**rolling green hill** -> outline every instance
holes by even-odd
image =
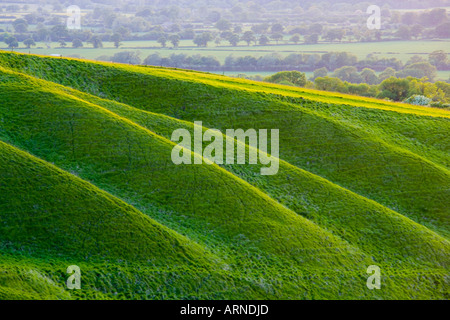
[[[186,298],[215,299],[402,299],[448,299],[450,250],[449,234],[450,164],[450,115],[448,111],[229,78],[205,73],[152,67],[140,67],[0,52],[0,292],[0,299],[30,298],[159,299]],[[182,127],[193,133],[195,121],[203,121],[203,129],[280,129],[280,166],[278,174],[270,176],[259,175],[261,165],[201,165],[173,164],[170,156],[175,143],[170,140],[173,131]],[[65,269],[72,264],[79,265],[83,273],[82,290],[65,289]],[[382,290],[368,290],[366,268],[371,265],[381,266]]]

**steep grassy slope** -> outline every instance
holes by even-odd
[[[209,253],[197,244],[153,221],[132,207],[98,189],[90,184],[0,141],[0,167],[2,171],[0,182],[0,245],[3,252],[36,258],[46,257],[47,261],[60,260],[68,261],[64,265],[108,262],[109,267],[123,260],[133,263],[139,262],[152,267],[154,272],[163,273],[178,271],[183,280],[172,285],[181,291],[196,285],[192,280],[193,273],[207,273],[218,281],[222,279],[213,275],[224,266],[219,258]],[[18,268],[15,263],[4,263],[8,256],[2,256],[0,267],[0,294],[12,298],[20,297],[25,298],[41,297],[56,298],[67,298],[71,296],[62,287],[63,281],[55,282],[35,269],[28,269]],[[63,261],[54,264],[54,272],[64,268]],[[95,285],[88,276],[87,284]],[[84,273],[90,268],[83,268]]]
[[[206,252],[198,245],[154,222],[130,206],[83,181],[0,141],[0,167],[2,171],[0,182],[0,236],[0,299],[32,299],[109,298],[120,292],[122,297],[151,298],[215,297],[219,298],[240,296],[244,298],[257,297],[263,293],[246,281],[237,279],[239,286],[249,291],[240,293],[234,282],[237,275],[227,275],[226,266],[218,257]],[[71,292],[64,288],[65,268],[74,263],[83,269],[83,293]]]
[[[0,228],[0,240],[5,243],[13,243],[15,247],[28,252],[43,251],[57,255],[90,258],[94,257],[116,259],[141,260],[164,266],[200,262],[208,266],[208,260],[214,260],[214,257],[203,257],[204,249],[153,221],[135,209],[89,184],[30,156],[0,141],[0,165],[2,172],[0,191],[0,212],[2,224]],[[134,243],[131,248],[127,243]]]
[[[69,293],[64,291],[64,288],[57,285],[34,269],[30,269],[26,270],[14,267],[13,268],[8,260],[7,266],[0,266],[0,300],[5,300],[9,299],[14,300],[18,300],[22,299],[33,300],[39,299],[43,297],[54,300],[70,299]],[[4,258],[2,255],[2,264],[5,264]]]
[[[34,85],[23,76],[11,74],[3,78],[2,91],[3,102],[2,115],[5,122],[4,130],[14,143],[45,159],[71,171],[76,170],[80,176],[120,193],[123,198],[137,192],[144,203],[186,214],[205,227],[207,223],[214,226],[214,231],[230,238],[229,242],[238,244],[242,240],[235,237],[242,236],[251,239],[266,251],[295,258],[301,249],[308,251],[308,247],[313,247],[311,259],[304,255],[300,258],[303,263],[320,264],[314,252],[316,247],[322,243],[332,251],[345,246],[306,220],[284,208],[257,190],[227,172],[214,165],[191,166],[187,165],[179,166],[173,164],[170,158],[173,143],[143,128],[100,107],[69,96]],[[11,98],[21,92],[21,102],[13,102]],[[274,234],[291,239],[281,243]]]
[[[323,177],[363,196],[374,200],[438,231],[435,225],[445,226],[442,234],[448,234],[448,207],[445,200],[450,198],[448,160],[449,140],[446,133],[450,130],[449,112],[349,96],[336,96],[321,92],[267,85],[258,86],[254,83],[201,73],[145,67],[131,67],[119,65],[95,64],[73,60],[14,56],[9,56],[4,64],[19,70],[101,96],[124,102],[132,106],[190,121],[201,120],[206,127],[221,129],[232,128],[280,128],[280,157],[293,165]],[[351,106],[365,106],[371,109],[352,108],[331,102],[342,101]],[[360,114],[357,121],[350,120],[349,113]]]
[[[259,174],[261,166],[257,165],[248,166],[235,164],[231,165],[224,165],[224,168],[255,186],[298,214],[306,217],[322,227],[331,230],[344,239],[369,253],[378,261],[395,264],[407,257],[424,261],[435,261],[434,254],[429,255],[422,252],[425,243],[432,243],[434,236],[419,225],[385,207],[342,188],[328,181],[289,164],[281,160],[280,167],[278,174],[273,176],[263,176]],[[139,110],[112,102],[101,101],[95,98],[97,103],[105,105],[108,109],[129,119],[163,136],[170,138],[171,132],[178,128],[184,128],[191,132],[191,138],[195,127],[191,123]],[[446,233],[446,223],[437,226],[442,233]],[[398,238],[399,232],[403,233],[403,238]],[[83,96],[91,101],[94,97]],[[411,245],[417,241],[423,244]],[[398,256],[404,249],[404,256]],[[419,229],[421,234],[418,239]]]
[[[424,262],[435,261],[435,253],[417,250],[421,247],[427,250],[432,247],[420,245],[420,243],[432,243],[434,236],[418,225],[414,226],[412,222],[390,210],[343,189],[325,180],[282,162],[280,173],[274,176],[259,176],[258,172],[261,166],[226,165],[227,169],[271,195],[275,199],[292,209],[298,214],[311,219],[321,226],[335,231],[339,236],[363,249],[378,260],[387,263],[394,264],[404,259],[399,255],[403,250],[408,260],[415,256]],[[74,90],[69,90],[75,96],[103,106],[109,110],[169,139],[172,131],[178,128],[185,128],[193,132],[193,124],[164,116],[143,111],[110,101],[103,100]],[[5,119],[10,125],[19,128],[21,119],[27,118],[28,124],[18,131],[30,131],[29,126],[36,126],[30,121],[38,121],[41,117],[40,112],[33,111],[32,116],[26,116],[21,112],[21,108],[16,103],[10,110],[20,113],[15,115],[11,113],[5,115]],[[50,147],[46,145],[44,150],[32,150],[44,157],[48,154],[56,151]],[[131,197],[119,191],[122,187],[118,185],[109,186],[121,197]],[[57,105],[64,106],[60,99],[53,96],[48,100]],[[144,207],[143,200],[133,196],[133,202]],[[415,228],[423,229],[423,234],[420,238],[417,231],[409,232]],[[23,85],[29,88],[33,85],[22,77]],[[63,88],[53,85],[53,93],[60,92]],[[11,96],[16,96],[12,90],[12,82],[7,86]],[[405,234],[402,240],[396,236],[401,229]],[[53,123],[49,128],[59,127],[61,125]],[[145,191],[141,188],[136,190],[140,194]],[[24,92],[24,88],[16,88],[19,92]],[[33,94],[33,100],[38,90],[36,89]],[[339,203],[347,203],[344,208]],[[165,223],[170,218],[163,217]],[[54,140],[46,136],[45,140]],[[348,211],[352,211],[353,215],[348,215]],[[328,212],[328,216],[324,216],[323,212]],[[17,76],[16,83],[21,78]],[[38,126],[36,130],[43,131]],[[44,117],[50,120],[51,116]],[[24,142],[24,137],[19,140]],[[80,126],[77,122],[75,127]],[[412,244],[418,242],[417,246]],[[284,183],[289,180],[289,184]]]
[[[359,99],[250,83],[199,73],[150,68],[98,64],[74,60],[42,58],[0,53],[0,141],[0,158],[7,174],[1,176],[0,219],[12,227],[0,229],[2,244],[0,264],[0,297],[36,298],[42,288],[41,297],[80,298],[321,298],[447,298],[449,252],[447,198],[449,194],[448,139],[436,139],[435,135],[444,137],[449,124],[448,113],[380,102],[369,102],[370,108],[354,107],[365,102]],[[280,170],[276,176],[260,176],[260,165],[174,165],[169,157],[174,144],[169,139],[174,129],[185,128],[192,132],[194,119],[204,121],[205,128],[280,128]],[[87,272],[88,290],[82,293],[62,291],[66,261],[74,258]],[[370,291],[365,287],[366,267],[372,264],[378,264],[383,270],[383,291]],[[85,242],[74,256],[66,245],[78,238]],[[328,96],[332,101],[343,98],[349,104],[344,106],[318,102]],[[24,275],[31,271],[40,275],[47,287]],[[60,233],[75,224],[83,233]],[[10,285],[22,282],[24,288],[14,291]],[[25,73],[60,83],[65,86],[27,76]],[[24,197],[23,185],[29,185],[30,197]],[[2,279],[1,270],[11,270],[10,275]],[[166,276],[157,279],[154,270]],[[104,271],[105,258],[111,268]],[[30,153],[19,151],[13,145]]]

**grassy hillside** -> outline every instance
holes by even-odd
[[[2,219],[1,234],[2,241],[12,243],[18,249],[30,252],[43,250],[58,256],[65,255],[89,258],[95,257],[117,259],[141,260],[160,265],[194,262],[199,261],[206,265],[208,260],[214,260],[214,257],[202,256],[204,250],[194,243],[153,221],[135,209],[84,181],[54,167],[0,141],[0,162],[3,173],[0,198]],[[135,243],[133,247],[126,246],[129,243]]]
[[[6,174],[0,177],[0,253],[4,258],[0,268],[12,275],[0,279],[0,297],[117,298],[310,298],[448,298],[449,230],[448,199],[450,195],[449,148],[449,112],[381,101],[232,79],[203,73],[148,67],[134,67],[0,52],[0,165]],[[193,131],[193,121],[202,120],[205,128],[280,129],[280,171],[274,176],[259,176],[260,165],[173,165],[170,156],[174,144],[169,137],[178,127]],[[64,290],[64,264],[73,258],[88,271],[86,292]],[[383,291],[366,289],[367,267],[372,264],[380,265],[383,276]],[[42,286],[24,270],[31,270],[47,281]],[[154,270],[167,276],[155,280]],[[113,270],[101,270],[106,260]],[[25,283],[16,290],[10,284]],[[107,280],[98,285],[99,277]]]

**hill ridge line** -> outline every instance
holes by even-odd
[[[133,125],[147,132],[168,144],[175,146],[176,143],[168,139],[126,117],[120,115],[112,111],[107,108],[91,102],[66,91],[68,89],[74,93],[80,92],[84,95],[91,96],[106,102],[111,102],[116,103],[136,111],[149,114],[168,119],[172,121],[181,122],[195,127],[195,124],[186,120],[181,120],[161,113],[149,111],[134,107],[125,103],[105,98],[83,91],[69,87],[43,79],[34,77],[20,72],[10,70],[13,72],[24,76],[34,81],[46,83],[51,83],[52,86],[57,87],[60,94],[72,98],[100,109]],[[444,236],[415,221],[411,218],[378,202],[377,201],[338,184],[326,178],[299,167],[281,158],[277,158],[280,162],[290,167],[300,171],[316,179],[318,178],[332,187],[336,188],[360,199],[366,201],[386,210],[389,210],[392,214],[400,216],[412,222],[425,228],[440,237],[447,240]],[[367,135],[369,140],[383,144],[389,149],[399,149],[400,152],[409,153],[414,157],[416,157],[442,170],[448,175],[450,174],[446,168],[442,168],[433,162],[414,153],[409,150],[396,146],[391,145],[380,139],[375,139],[368,133],[362,132],[363,135]],[[298,215],[299,214],[282,204],[277,200],[273,198],[264,191],[241,178],[220,165],[212,164],[216,167],[233,176],[268,197],[273,201],[288,210]],[[342,123],[333,120],[325,115],[319,114],[314,110],[310,110],[303,107],[294,105],[293,107],[301,109],[305,112],[324,119],[343,128],[350,133],[355,133],[349,127]],[[256,149],[259,153],[260,150],[234,139],[238,144],[244,144],[246,148]],[[190,149],[191,154],[204,158]],[[312,223],[317,224],[308,218],[303,217]],[[49,89],[45,88],[46,91],[54,93]],[[280,102],[281,103],[291,105],[287,102]],[[225,133],[220,133],[225,137],[227,137]],[[206,130],[210,128],[201,126]],[[330,231],[319,226],[322,229]]]
[[[195,79],[189,79],[185,74],[190,72],[197,74],[196,71],[173,68],[164,68],[153,66],[145,66],[137,65],[131,67],[152,69],[168,78],[179,79],[172,76],[164,71],[168,70],[177,71],[179,75],[184,75],[183,80],[209,85],[222,88],[225,87],[222,83],[240,84],[249,84],[254,86],[258,86],[270,89],[272,88],[280,89],[280,92],[274,93],[268,93],[279,96],[285,96],[297,98],[307,98],[312,101],[330,103],[326,98],[331,98],[337,104],[347,105],[353,107],[358,107],[372,109],[377,109],[402,113],[409,113],[421,116],[441,117],[450,118],[450,111],[443,109],[411,105],[398,102],[385,101],[381,99],[361,97],[354,95],[303,88],[255,81],[246,79],[235,78],[209,73],[198,73],[201,75],[210,75],[217,78],[223,76],[223,82],[219,79],[214,79],[202,77],[203,81],[195,81]],[[237,91],[248,91],[266,93],[265,91],[251,88],[233,86],[232,88],[228,87],[226,88]],[[345,99],[356,104],[344,103],[336,99],[336,97]],[[369,102],[381,107],[372,107],[359,104]],[[124,68],[123,63],[116,67]],[[293,96],[285,93],[290,93],[298,96]],[[433,111],[440,113],[438,114],[433,114]],[[110,63],[114,67],[114,63]]]
[[[80,92],[86,95],[95,97],[104,101],[110,101],[115,103],[119,103],[117,101],[99,97],[95,95],[43,79],[34,77],[24,73],[9,69],[7,69],[9,73],[16,74],[38,83],[49,84],[54,87],[58,88],[58,92],[62,95],[82,102],[92,106],[123,120],[128,123],[143,130],[162,141],[171,145],[176,145],[174,142],[148,129],[125,117],[121,116],[105,107],[80,98],[73,94],[68,93],[67,90],[75,92]],[[375,204],[391,211],[403,217],[416,223],[414,220],[376,201],[333,182],[325,178],[291,164],[291,166],[308,173],[321,178],[331,183],[331,186],[338,186],[353,195],[357,195],[363,199],[371,200]],[[251,184],[222,167],[214,164],[217,167],[232,175],[236,178],[246,183],[250,186],[268,197],[273,201],[290,211],[296,214],[296,212],[280,203],[265,192],[257,187]],[[354,133],[342,123],[338,123],[326,116],[318,114],[313,110],[308,109],[304,111],[324,119],[340,126],[352,133]],[[119,104],[148,113],[160,116],[161,114],[144,110],[122,103]],[[54,92],[46,87],[41,89],[53,94]],[[421,224],[417,223],[431,232],[435,233],[436,232]],[[396,146],[392,146],[386,143],[389,149],[396,148],[402,149]],[[169,119],[176,119],[169,116],[163,115]],[[298,106],[293,106],[304,110],[305,108]],[[189,121],[183,121],[192,125],[194,125]],[[378,142],[385,143],[384,141],[378,139]],[[371,136],[368,133],[362,132],[365,135]],[[284,163],[288,163],[284,160],[278,159]],[[199,156],[195,153],[191,150],[192,154]],[[313,223],[313,221],[302,217]],[[432,161],[431,164],[437,166]],[[443,236],[437,233],[441,238]],[[411,152],[414,157],[415,154]],[[417,157],[421,158],[418,154]],[[287,102],[281,102],[285,104]],[[422,159],[425,161],[428,159]]]
[[[444,239],[447,240],[444,236],[415,221],[409,217],[374,200],[338,184],[321,176],[299,167],[281,158],[278,158],[280,163],[299,171],[319,181],[326,183],[333,188],[337,188],[342,191],[361,200],[372,204],[382,209],[388,210],[392,214],[400,216],[415,224],[425,228],[431,232]],[[124,103],[100,97],[86,92],[71,88],[71,90],[90,96],[92,96],[103,101],[116,103],[129,109],[143,113],[165,118],[175,122],[180,122],[195,127],[197,125],[189,121],[175,118],[164,114],[140,109]],[[247,183],[252,187],[257,189],[262,193],[266,195],[279,204],[289,210],[295,213],[296,212],[282,204],[264,191],[231,172],[222,166],[213,164],[239,179]],[[138,126],[155,134],[170,143],[176,145],[174,142],[139,124],[128,118],[124,117]],[[255,149],[260,153],[259,149],[242,142],[236,139],[234,139],[237,144],[241,144],[250,149]],[[210,129],[202,124],[202,130],[204,131]],[[200,156],[192,150],[190,150],[193,155]],[[333,119],[329,119],[328,117],[322,117],[333,122],[334,123]],[[224,138],[228,137],[225,133],[221,133]],[[106,108],[107,110],[117,115],[117,113]],[[434,164],[434,163],[424,158],[423,160]],[[396,147],[386,143],[390,147],[394,148]],[[86,100],[76,97],[79,100],[86,101]],[[58,84],[56,85],[64,87],[63,85]],[[410,151],[406,149],[403,151],[407,152]],[[101,108],[105,108],[101,106],[95,105]],[[417,154],[410,152],[415,156]],[[306,110],[308,111],[315,112],[312,110]],[[382,139],[381,142],[385,143]],[[421,158],[418,154],[417,157]],[[323,116],[319,115],[317,116],[321,117]],[[309,221],[314,222],[309,219]]]
[[[55,57],[43,55],[4,51],[0,49],[0,55],[15,55],[34,56],[46,59],[75,61],[111,67],[119,69],[126,69],[129,73],[133,70],[139,70],[140,73],[145,70],[153,70],[167,78],[173,78],[165,71],[170,70],[185,78],[183,80],[200,83],[201,82],[185,76],[189,73],[199,75],[203,75],[201,83],[211,85],[217,87],[225,87],[220,83],[245,84],[255,86],[259,86],[270,89],[279,88],[280,92],[271,94],[283,96],[293,96],[291,94],[298,95],[297,98],[307,98],[314,101],[321,102],[331,102],[326,100],[327,97],[333,99],[333,103],[342,104],[339,99],[345,99],[354,102],[354,104],[343,104],[353,107],[357,107],[390,111],[401,113],[410,113],[425,116],[450,118],[450,111],[437,108],[418,106],[397,102],[387,101],[380,99],[365,97],[361,97],[354,95],[297,87],[261,82],[246,79],[232,78],[217,74],[177,68],[169,68],[146,65],[132,65],[120,63],[116,63],[68,57]],[[265,93],[261,90],[233,86],[233,88],[229,88],[237,91],[242,90]],[[370,102],[381,107],[373,107],[360,105],[365,102]],[[206,75],[210,76],[208,78],[204,77]]]
[[[307,218],[296,213],[296,212],[280,203],[258,188],[252,185],[243,179],[214,163],[213,164],[208,165],[230,177],[235,181],[249,189],[255,194],[272,203],[276,206],[282,208],[285,215],[289,214],[291,218],[296,219],[310,227],[316,228],[325,234],[341,244],[345,244],[348,248],[356,251],[366,257],[369,255],[359,247],[352,244]],[[157,134],[125,117],[119,115],[111,111],[106,108],[72,95],[64,90],[58,89],[58,94],[67,98],[82,102],[88,106],[99,110],[104,113],[108,114],[118,120],[122,121],[159,140],[163,143],[170,146],[176,146],[176,143],[164,137]],[[41,82],[54,84],[53,82],[38,78],[12,70],[8,70],[10,73],[17,74],[38,83]],[[54,90],[52,90],[46,87],[41,87],[40,89],[51,94],[55,94]],[[204,159],[203,157],[191,150],[191,154],[195,156]],[[171,230],[173,230],[162,223],[158,221],[158,223]],[[56,83],[57,87],[67,88],[64,86]]]
[[[363,139],[368,138],[367,140],[374,142],[378,142],[384,145],[389,149],[396,150],[406,154],[410,154],[414,157],[418,158],[443,171],[450,176],[450,170],[447,168],[427,158],[401,146],[391,144],[383,139],[376,137],[374,134],[360,130],[357,128],[351,128],[348,124],[338,121],[337,121],[330,117],[315,110],[313,110],[291,103],[282,101],[280,104],[286,104],[296,108],[302,109],[306,113],[311,114],[318,117],[337,125],[342,128],[347,132],[353,135],[354,134]],[[354,133],[357,132],[357,134]]]
[[[20,155],[40,164],[49,170],[54,171],[60,174],[64,177],[77,181],[88,186],[101,194],[101,198],[115,205],[114,200],[125,208],[130,208],[130,214],[144,219],[157,228],[163,230],[169,234],[178,237],[199,247],[205,253],[209,256],[214,257],[219,263],[223,263],[223,259],[210,251],[208,248],[201,244],[163,224],[144,213],[131,204],[114,195],[93,183],[67,171],[37,156],[30,153],[26,150],[4,141],[0,137],[0,146],[7,148],[12,152]],[[185,268],[175,268],[171,266],[172,271]]]

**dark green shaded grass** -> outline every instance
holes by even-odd
[[[116,259],[139,260],[158,265],[175,267],[192,264],[205,267],[210,265],[210,261],[219,260],[213,256],[208,256],[202,248],[196,244],[153,221],[132,207],[96,188],[92,185],[62,171],[0,141],[0,164],[2,171],[0,190],[0,212],[1,216],[0,239],[5,243],[11,243],[29,252],[37,251],[58,256],[81,257],[85,259]]]

